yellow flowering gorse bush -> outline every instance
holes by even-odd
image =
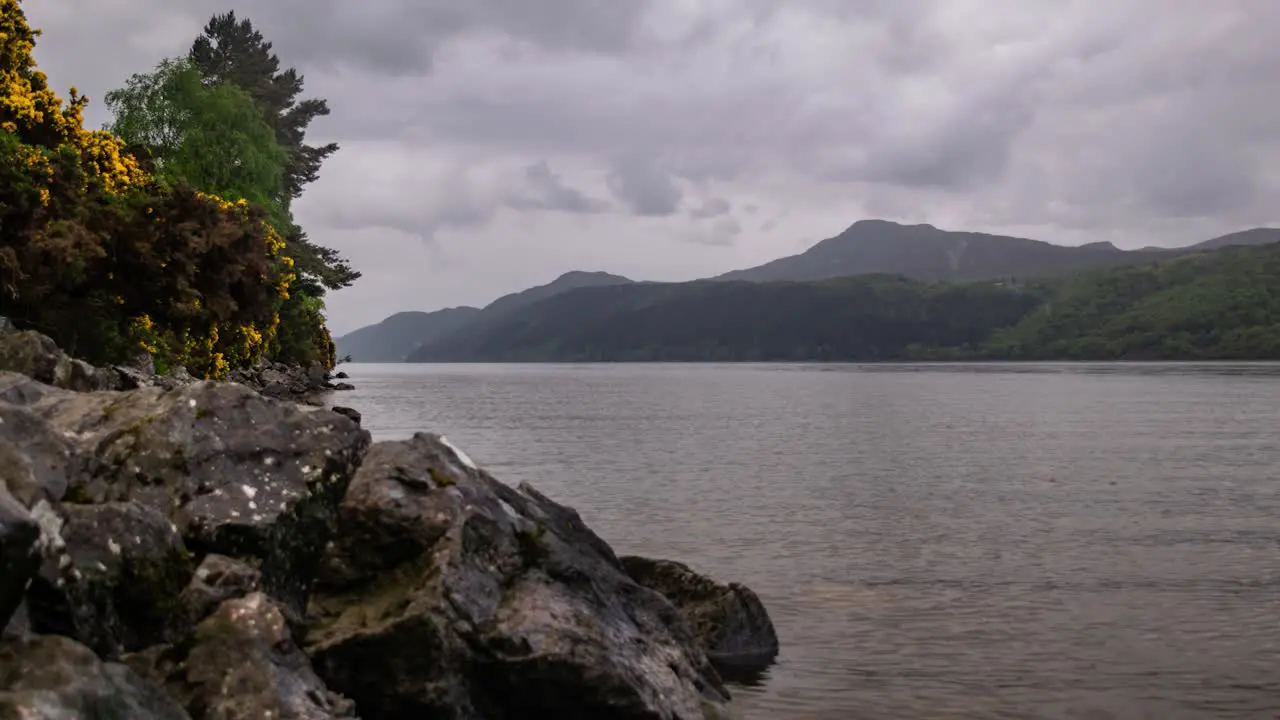
[[[140,350],[155,356],[158,367],[186,366],[193,374],[223,378],[230,368],[255,363],[268,350],[279,328],[278,310],[295,277],[281,237],[251,205],[168,185],[149,175],[120,139],[107,132],[83,129],[83,109],[88,101],[73,89],[66,104],[53,91],[32,57],[38,32],[29,27],[18,0],[0,0],[0,228],[0,314],[53,335],[68,350],[94,361],[110,362]]]

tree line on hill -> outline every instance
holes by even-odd
[[[414,362],[777,361],[1048,360],[1159,360],[1280,359],[1280,243],[1177,255],[1144,264],[1096,268],[1020,281],[931,282],[878,274],[805,282],[700,281],[689,283],[627,283],[571,289],[480,323],[465,323],[428,341],[407,357]]]
[[[308,124],[329,111],[324,99],[300,99],[304,80],[294,69],[282,68],[270,44],[249,22],[229,13],[213,16],[184,57],[163,60],[150,72],[137,74],[105,97],[114,117],[104,131],[83,127],[84,98],[73,88],[65,101],[54,92],[32,57],[38,33],[30,27],[17,0],[0,0],[0,241],[0,312],[20,327],[43,331],[76,356],[98,363],[120,362],[145,349],[161,370],[182,366],[201,377],[221,377],[230,369],[268,358],[290,364],[335,363],[334,346],[323,316],[323,296],[360,278],[338,253],[312,241],[293,219],[290,207],[338,145],[310,146],[305,141]]]

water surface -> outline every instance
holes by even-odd
[[[1280,365],[1115,364],[1079,365],[344,365],[358,388],[335,399],[360,410],[376,439],[404,438],[419,428],[441,432],[505,482],[526,481],[571,506],[619,552],[678,558],[719,579],[741,581],[760,593],[777,625],[783,648],[780,662],[753,686],[732,686],[738,711],[751,720],[898,718],[1280,718]]]

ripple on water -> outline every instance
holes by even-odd
[[[1276,418],[1280,408],[1280,365],[1221,366],[1105,364],[1024,366],[354,366],[358,390],[343,396],[378,437],[402,436],[423,428],[441,431],[507,482],[526,480],[577,509],[619,551],[679,558],[718,578],[744,582],[761,594],[777,624],[783,655],[764,675],[733,685],[737,707],[750,720],[856,720],[861,718],[1274,719],[1280,716],[1280,489]]]

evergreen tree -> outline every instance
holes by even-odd
[[[288,213],[292,200],[300,196],[306,185],[317,179],[322,162],[339,149],[336,142],[314,147],[305,143],[306,130],[313,120],[330,113],[325,99],[299,99],[303,86],[303,77],[290,67],[283,70],[269,43],[248,19],[237,19],[233,11],[213,16],[191,47],[188,57],[207,84],[231,85],[242,89],[256,104],[268,126],[275,132],[277,141],[288,153],[279,199],[280,206]],[[302,288],[317,298],[327,289],[336,289],[348,286],[361,276],[335,250],[312,243],[299,226],[282,228],[291,255],[296,260]]]

